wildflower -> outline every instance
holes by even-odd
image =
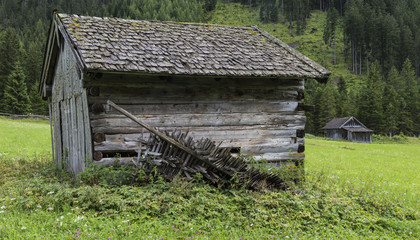
[[[24,230],[27,228],[24,226],[22,226],[21,229]]]
[[[48,192],[47,195],[50,195],[55,193],[52,191],[50,192]]]
[[[42,206],[41,205],[37,205],[37,208],[42,208]]]
[[[0,213],[3,213],[7,211],[5,211],[0,211]]]
[[[47,208],[47,210],[52,211],[53,209],[54,208],[51,207]]]
[[[10,199],[11,201],[16,200],[16,198],[12,198]]]
[[[44,236],[42,235],[39,237],[44,238]]]
[[[7,229],[5,228],[1,229],[4,231]]]
[[[62,219],[64,219],[64,216],[59,217]]]
[[[7,207],[4,205],[0,207],[1,209],[5,209]]]
[[[112,228],[110,228],[110,231],[114,231],[114,229]]]

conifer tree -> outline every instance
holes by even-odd
[[[333,81],[330,80],[324,87],[321,94],[319,101],[319,116],[318,114],[319,122],[319,131],[321,131],[321,128],[328,122],[333,119],[337,117],[338,99],[338,95],[339,95],[337,87],[334,85]]]
[[[415,73],[412,67],[411,61],[408,58],[404,63],[400,75],[400,81],[403,85],[400,91],[400,95],[405,103],[402,109],[402,114],[404,118],[400,127],[406,134],[419,134],[419,109],[420,100],[419,97],[419,90],[415,76]]]
[[[19,59],[20,55],[20,45],[17,34],[13,28],[7,28],[4,32],[0,34],[0,100],[4,98],[4,91],[9,74],[13,71],[15,63]],[[0,102],[0,111],[5,110],[5,106]]]
[[[382,103],[383,89],[383,83],[380,71],[378,62],[374,62],[371,67],[369,75],[367,81],[366,86],[362,90],[359,100],[359,106],[358,119],[362,121],[367,127],[373,129],[377,133],[383,132],[384,126],[384,115]]]
[[[4,90],[4,97],[3,101],[4,101],[5,110],[10,113],[21,114],[26,114],[30,112],[30,101],[27,90],[25,79],[25,75],[19,61],[17,61],[13,71],[9,74]]]
[[[384,132],[391,137],[398,133],[398,125],[399,119],[401,115],[400,110],[401,110],[400,106],[401,102],[400,98],[396,90],[395,90],[393,82],[397,81],[399,74],[396,68],[392,67],[388,75],[386,83],[384,89],[383,103],[384,113]]]
[[[327,21],[324,30],[323,39],[326,45],[327,44],[331,46],[332,44],[334,49],[333,60],[333,64],[336,64],[336,54],[335,49],[336,51],[335,38],[335,34],[338,23],[339,14],[337,10],[333,7],[328,10],[327,15]]]

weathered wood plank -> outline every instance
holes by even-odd
[[[284,126],[300,125],[303,129],[306,118],[303,113],[294,113],[294,115],[266,114],[248,114],[234,113],[230,114],[224,113],[218,114],[187,114],[165,115],[156,116],[152,115],[138,115],[135,117],[142,119],[146,122],[155,127],[182,127],[187,126],[191,127],[214,126],[236,126],[259,125],[275,125],[279,127]],[[131,127],[135,127],[135,124],[125,118],[104,118],[102,119],[91,120],[91,124],[92,128],[96,128]],[[100,131],[94,130],[95,133]]]
[[[298,101],[270,101],[253,100],[249,101],[238,101],[226,102],[219,101],[188,103],[146,104],[146,103],[135,105],[126,105],[120,104],[120,106],[136,115],[154,115],[177,114],[195,114],[240,113],[275,113],[294,112],[296,109],[299,103]],[[112,109],[106,109],[106,113],[99,114],[91,113],[91,119],[121,117],[121,114],[111,108]],[[99,103],[94,103],[93,106],[95,106]]]
[[[63,163],[63,168],[67,169],[68,165],[67,166],[68,161],[69,141],[68,130],[69,124],[67,114],[68,116],[68,113],[66,101],[62,101],[60,104],[61,111],[61,115],[62,125],[61,123],[62,130],[62,134],[63,146],[62,151],[63,151],[62,155]]]
[[[105,127],[96,127],[92,128],[92,132],[94,133],[98,132],[102,132],[106,134],[139,134],[142,132],[142,128],[130,127],[125,127],[113,126],[112,128],[103,126]],[[237,129],[236,126],[221,126],[217,127],[176,127],[176,129],[186,131],[190,130],[191,134],[196,133],[203,132],[203,134],[211,135],[211,133],[216,131],[218,130],[211,130],[211,129],[231,127]],[[288,124],[287,126],[267,125],[262,125],[244,126],[247,127],[255,127],[255,128],[268,126],[271,127],[277,127],[278,130],[287,130],[289,129],[294,130],[302,128],[302,124]],[[159,127],[160,130],[169,130],[174,129],[173,127]],[[209,128],[206,131],[205,128]]]
[[[139,149],[139,142],[127,141],[125,142],[110,142],[94,143],[94,149],[95,151],[99,151],[104,153],[115,152],[124,152],[131,151],[131,152],[135,151]]]
[[[288,153],[282,152],[284,153],[267,153],[255,156],[255,160],[259,161],[264,160],[262,161],[272,162],[291,161],[295,161],[302,160],[305,158],[305,154],[303,153]]]
[[[53,117],[54,130],[54,134],[55,154],[55,160],[58,165],[59,168],[63,168],[62,161],[62,151],[63,147],[62,138],[62,127],[61,114],[60,103],[58,102],[53,102],[52,104],[53,108],[52,119]]]
[[[121,96],[128,97],[137,97],[140,95],[147,99],[148,98],[155,98],[159,95],[161,99],[176,99],[183,98],[190,101],[206,99],[256,99],[279,100],[298,99],[298,94],[297,90],[290,90],[268,89],[264,90],[248,89],[243,89],[237,90],[226,87],[215,88],[213,87],[191,88],[187,88],[180,91],[179,89],[171,88],[132,88],[114,87],[104,88],[104,87],[100,89],[100,97],[106,97],[110,99],[114,99]]]
[[[71,142],[70,149],[71,149],[69,153],[70,157],[69,159],[72,165],[72,169],[74,174],[77,174],[80,170],[80,168],[78,142],[79,141],[77,131],[77,113],[75,103],[75,99],[76,98],[72,97],[69,99],[70,111],[70,124],[71,128],[69,132],[69,134],[71,137]]]
[[[84,114],[83,109],[82,96],[80,95],[76,95],[76,102],[77,122],[78,142],[78,155],[81,169],[83,170],[85,166],[86,153],[85,150],[85,142],[89,139],[85,139],[85,127],[83,115]]]
[[[81,96],[82,104],[83,120],[84,128],[84,134],[85,142],[84,140],[85,148],[85,167],[93,158],[93,150],[91,132],[90,122],[89,115],[89,111],[88,106],[86,89],[83,89],[82,92]]]
[[[243,146],[242,145],[241,152],[241,153],[246,154],[250,154],[254,155],[270,153],[280,153],[285,152],[289,153],[293,152],[297,152],[298,146],[298,144],[292,144],[288,143],[290,144],[276,145],[265,144],[261,145]]]
[[[95,79],[89,78],[85,78],[83,83],[84,87],[99,86],[109,86],[122,85],[132,87],[140,86],[153,87],[157,85],[177,86],[204,85],[229,85],[238,87],[247,86],[262,87],[269,86],[273,87],[296,86],[304,87],[304,79],[290,79],[268,78],[248,78],[244,77],[236,78],[218,78],[202,76],[198,77],[194,76],[189,77],[185,76],[173,76],[169,77],[153,76],[144,76],[124,74],[104,74],[99,78]]]

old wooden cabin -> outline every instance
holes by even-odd
[[[372,138],[373,130],[369,129],[358,120],[354,117],[346,117],[344,118],[339,118],[333,119],[325,125],[322,129],[326,130],[326,134],[327,138],[342,140],[346,140],[354,142],[372,143]]]
[[[208,137],[216,142],[222,142],[221,146],[232,148],[232,152],[254,155],[257,160],[263,158],[274,164],[292,160],[296,165],[304,160],[304,147],[305,107],[303,103],[304,79],[310,78],[325,82],[330,72],[272,36],[255,27],[237,27],[202,24],[131,20],[82,16],[55,13],[50,27],[40,82],[40,94],[50,101],[54,141],[53,145],[55,162],[76,174],[81,172],[89,161],[96,161],[106,158],[135,156],[139,134],[143,130],[134,123],[107,105],[106,100],[111,100],[151,125],[160,129],[175,129],[189,130],[194,138]]]

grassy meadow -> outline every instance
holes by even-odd
[[[192,183],[179,179],[168,184],[158,179],[147,184],[121,185],[115,180],[134,176],[129,168],[120,169],[112,168],[91,168],[74,183],[68,174],[55,168],[51,163],[49,125],[47,121],[0,119],[0,239],[69,239],[73,238],[92,239],[382,239],[420,239],[419,187],[420,181],[417,173],[420,168],[420,145],[417,138],[410,144],[363,144],[335,141],[309,136],[306,141],[306,183],[293,187],[294,191],[261,192],[238,188],[223,189],[203,183],[198,177]]]
[[[39,155],[51,154],[51,138],[49,121],[41,120],[14,120],[6,118],[0,118],[0,157],[11,158],[18,157],[27,157],[31,158]]]

